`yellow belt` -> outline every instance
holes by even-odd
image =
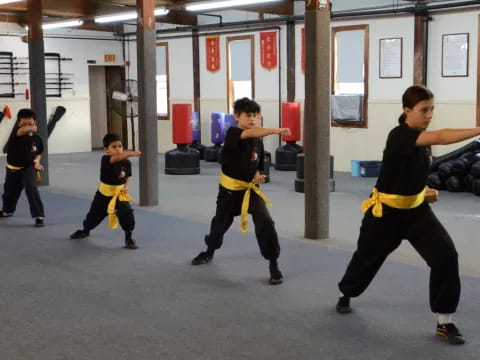
[[[117,200],[120,201],[129,201],[132,199],[130,195],[122,191],[124,185],[110,185],[100,182],[98,190],[103,195],[108,197],[112,197],[108,205],[107,212],[109,219],[109,227],[112,229],[116,229],[118,226],[118,219],[116,213],[116,204]]]
[[[13,170],[20,170],[24,168],[25,167],[18,167],[7,163],[7,168]]]
[[[419,193],[415,195],[407,195],[409,196],[402,195],[390,194],[378,192],[377,188],[374,187],[371,194],[370,198],[364,201],[361,206],[362,208],[362,212],[365,213],[369,208],[373,206],[372,213],[374,217],[382,217],[383,213],[382,204],[385,204],[391,207],[399,209],[412,209],[417,207],[423,203],[425,196],[426,188]]]
[[[244,181],[232,178],[228,176],[221,172],[220,179],[220,185],[225,188],[232,191],[246,190],[242,201],[241,212],[241,224],[240,226],[241,232],[246,232],[248,225],[248,210],[250,201],[251,189],[269,206],[271,206],[271,202],[266,196],[253,181],[249,183]]]

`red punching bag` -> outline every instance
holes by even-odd
[[[282,136],[282,140],[286,142],[295,142],[300,140],[301,125],[300,122],[300,103],[296,102],[283,102],[282,105],[282,128],[289,128],[291,131],[291,136]]]
[[[172,104],[172,119],[173,123],[172,125],[173,143],[180,145],[192,144],[192,104]]]

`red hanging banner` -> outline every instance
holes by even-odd
[[[277,67],[277,32],[274,31],[270,32],[260,32],[260,53],[261,63],[262,67],[269,71]]]
[[[220,36],[210,36],[206,38],[206,67],[208,71],[212,72],[216,72],[220,70]]]
[[[301,69],[304,74],[305,71],[305,28],[302,28],[301,31]]]

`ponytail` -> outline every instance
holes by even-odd
[[[398,120],[399,124],[401,124],[405,123],[406,119],[406,115],[404,111],[400,116]]]

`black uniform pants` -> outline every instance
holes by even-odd
[[[44,217],[44,208],[38,190],[36,180],[36,170],[32,167],[27,167],[19,170],[13,170],[6,167],[6,174],[4,186],[4,192],[2,197],[3,201],[3,211],[6,213],[14,213],[16,209],[17,203],[23,189],[24,189],[29,203],[31,216],[34,218],[39,217]]]
[[[365,215],[361,225],[357,248],[339,285],[340,292],[349,297],[357,297],[366,289],[389,254],[397,248],[403,239],[407,239],[426,262],[430,268],[430,305],[432,312],[449,314],[455,312],[459,301],[461,288],[459,274],[458,255],[453,242],[449,235],[433,213],[429,205],[425,203],[417,208],[409,210],[397,210],[380,218],[373,217],[370,209]]]
[[[103,196],[99,191],[97,191],[92,202],[90,209],[83,223],[84,229],[89,231],[95,228],[108,216],[107,211],[108,205],[112,197]],[[135,226],[135,221],[132,209],[128,201],[117,201],[116,204],[117,215],[121,228],[126,232],[132,232]]]
[[[245,191],[231,191],[220,186],[217,201],[216,213],[211,222],[210,232],[205,239],[207,246],[212,249],[217,249],[221,247],[224,235],[231,225],[235,216],[240,215],[242,202]],[[248,212],[252,215],[256,236],[261,253],[264,258],[271,261],[278,259],[280,252],[280,248],[277,233],[274,226],[274,222],[271,217],[264,201],[256,194],[252,190]]]

